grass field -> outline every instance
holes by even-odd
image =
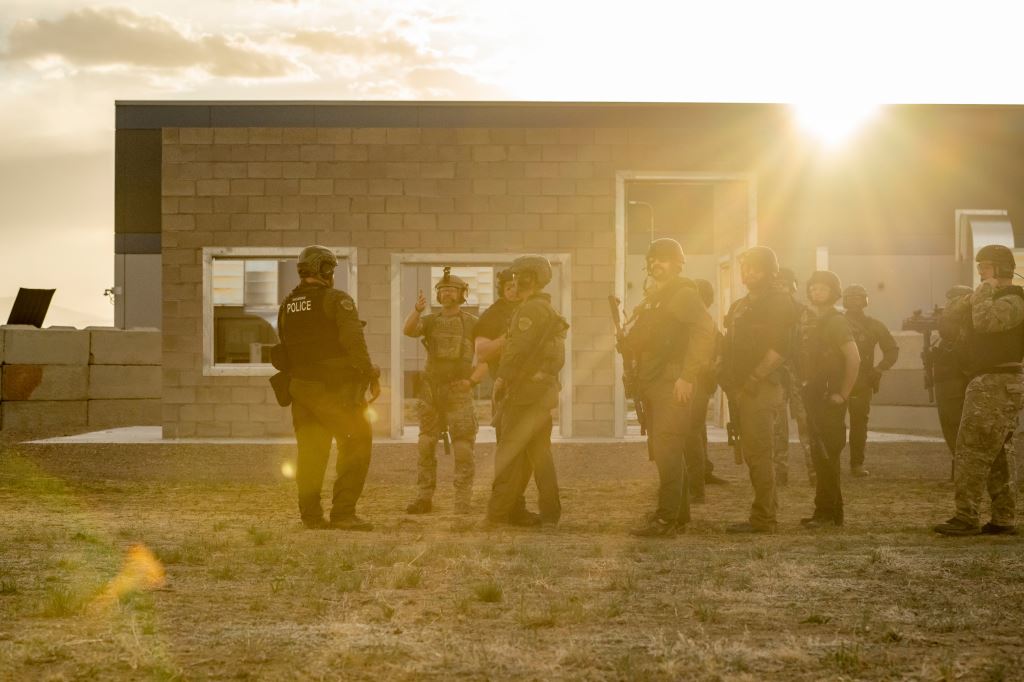
[[[671,540],[636,540],[625,533],[652,504],[655,473],[639,444],[563,445],[556,451],[565,508],[562,525],[553,530],[491,530],[471,518],[451,516],[451,462],[442,457],[437,513],[412,519],[400,512],[413,493],[414,457],[411,446],[378,446],[360,512],[378,525],[373,533],[304,530],[297,521],[293,483],[281,473],[294,448],[267,446],[4,446],[0,466],[0,679],[329,679],[495,678],[748,679],[1022,679],[1024,668],[1024,537],[945,539],[931,534],[930,525],[951,516],[947,455],[940,445],[900,444],[874,447],[867,458],[872,478],[845,481],[848,526],[839,531],[802,531],[796,521],[810,510],[811,493],[799,462],[783,495],[778,535],[739,538],[722,532],[727,523],[744,519],[751,496],[744,472],[721,445],[711,455],[732,485],[710,488],[687,534]],[[485,502],[493,446],[479,447],[476,508]]]

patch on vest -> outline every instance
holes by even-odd
[[[520,317],[518,323],[518,329],[522,332],[526,332],[532,327],[533,321],[527,317]]]
[[[342,300],[341,305],[342,308],[350,312],[355,310],[354,304],[351,300],[346,298]]]

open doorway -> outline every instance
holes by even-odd
[[[670,237],[680,242],[686,255],[683,275],[692,279],[706,279],[714,285],[716,296],[710,313],[719,324],[739,289],[738,270],[734,265],[736,257],[757,240],[756,180],[752,174],[739,173],[620,171],[616,178],[616,295],[623,302],[628,315],[643,298],[646,279],[645,258],[647,247],[654,238]],[[632,406],[627,404],[621,382],[617,382],[615,388],[615,437],[622,437],[638,428]],[[720,418],[720,400],[712,402],[715,420]],[[622,376],[621,356],[616,353],[616,376]]]
[[[430,305],[428,312],[437,310],[433,287],[441,277],[445,266],[451,266],[451,272],[470,284],[468,300],[463,309],[478,317],[496,298],[495,284],[498,273],[520,254],[408,254],[394,253],[391,265],[391,359],[390,388],[391,392],[390,429],[393,438],[403,438],[407,427],[415,427],[417,423],[415,408],[418,382],[426,359],[426,353],[419,339],[407,338],[402,332],[403,321],[413,307],[420,289],[424,292]],[[564,317],[571,320],[570,256],[566,254],[544,254],[552,265],[553,277],[545,291],[551,294],[553,308]],[[572,436],[571,377],[571,328],[567,336],[566,362],[561,374],[562,389],[554,421],[558,433],[563,437]],[[482,425],[490,425],[490,397],[492,385],[488,376],[475,390],[476,411]]]

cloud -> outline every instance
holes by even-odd
[[[406,83],[415,91],[430,97],[456,97],[470,99],[499,99],[508,94],[500,88],[483,82],[474,76],[451,67],[435,66],[433,67],[417,67],[407,72],[405,79]]]
[[[393,33],[381,33],[368,35],[360,33],[346,33],[329,30],[305,30],[294,33],[287,39],[289,43],[320,54],[331,54],[362,58],[387,58],[399,60],[420,60],[428,57],[430,53],[403,37]]]
[[[35,19],[22,20],[15,24],[8,37],[6,50],[0,54],[4,60],[29,62],[54,57],[79,68],[99,68],[121,66],[168,70],[199,69],[213,76],[231,78],[271,78],[288,76],[296,66],[283,56],[269,53],[246,40],[220,35],[189,35],[163,17],[141,15],[127,8],[79,9],[55,20]]]

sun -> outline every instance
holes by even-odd
[[[850,139],[880,112],[881,106],[876,103],[835,100],[822,100],[796,103],[791,105],[794,118],[801,129],[821,142],[824,146],[832,148],[840,146]]]

